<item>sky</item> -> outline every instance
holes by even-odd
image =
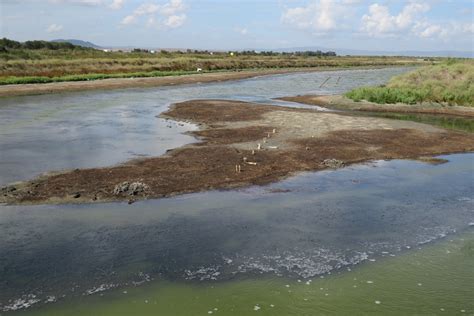
[[[31,40],[72,39],[86,40],[105,47],[182,48],[211,49],[273,49],[295,47],[316,47],[387,51],[417,50],[428,51],[450,50],[465,51],[474,51],[474,0],[33,0],[0,0],[0,36],[21,41]]]

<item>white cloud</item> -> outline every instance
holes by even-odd
[[[462,26],[462,31],[466,33],[470,33],[474,34],[474,23],[467,23]],[[471,39],[472,41],[472,38]]]
[[[113,1],[109,4],[109,8],[113,9],[114,10],[118,10],[122,8],[124,4],[125,0],[111,0]]]
[[[104,2],[101,0],[70,0],[68,1],[73,2],[88,5],[100,5]]]
[[[362,0],[342,0],[342,4],[349,5],[356,5],[362,3]]]
[[[395,17],[391,16],[388,7],[380,5],[376,3],[377,4],[372,4],[369,8],[369,15],[364,15],[362,18],[362,30],[373,36],[381,35],[392,32],[396,31],[395,22]]]
[[[100,6],[105,5],[109,7],[110,9],[117,10],[122,8],[125,1],[126,0],[49,0],[50,3],[57,4],[71,4],[75,5],[94,6]]]
[[[433,36],[434,35],[439,34],[442,32],[442,28],[440,26],[436,25],[430,25],[424,30],[420,33],[419,34],[420,37],[423,37],[428,38]]]
[[[348,9],[347,4],[355,4],[359,2],[358,0],[312,0],[309,4],[305,6],[285,9],[280,20],[284,23],[300,29],[311,31],[318,34],[326,33],[338,29],[343,25],[342,21],[347,17]]]
[[[153,26],[169,28],[177,28],[183,25],[187,18],[185,12],[187,8],[182,0],[171,0],[167,3],[163,4],[159,4],[152,2],[144,3],[139,6],[129,15],[122,19],[121,24],[126,25],[132,24],[142,17],[146,17],[146,25],[150,27]]]
[[[243,28],[237,27],[233,29],[235,30],[234,31],[242,35],[246,35],[248,34],[248,30],[247,28]]]
[[[423,23],[415,26],[413,30],[414,30],[415,34],[423,38],[430,38],[436,36],[442,36],[446,31],[442,29],[442,27],[438,25],[435,25],[427,23]]]
[[[149,27],[154,27],[152,26],[156,25],[156,21],[154,17],[152,16],[148,18],[146,26],[147,25]]]
[[[65,3],[82,5],[96,6],[101,5],[103,4],[103,0],[50,0],[48,1],[52,3],[63,4]]]
[[[160,10],[161,14],[165,16],[171,16],[175,15],[180,12],[183,12],[186,8],[182,0],[172,0],[164,5],[160,8]]]
[[[139,16],[153,14],[157,12],[160,8],[160,6],[156,4],[150,3],[145,3],[136,8],[132,15]]]
[[[63,28],[63,26],[61,25],[55,24],[51,24],[47,29],[46,31],[49,33],[52,33],[61,31]]]
[[[461,23],[453,21],[442,23],[432,22],[423,15],[431,9],[428,3],[415,0],[411,0],[408,4],[407,3],[397,15],[392,15],[388,7],[377,3],[373,4],[369,7],[369,12],[362,17],[362,21],[361,30],[368,35],[374,37],[389,37],[412,36],[424,39],[441,39],[447,41],[453,38],[465,35],[472,36],[474,25],[473,23]]]
[[[184,14],[180,14],[182,15],[172,15],[166,18],[163,23],[164,25],[165,26],[169,28],[177,28],[181,26],[185,23],[187,16]]]
[[[376,37],[394,36],[399,32],[413,27],[417,22],[422,19],[422,14],[430,10],[430,6],[426,3],[416,2],[413,1],[403,7],[402,11],[397,15],[392,15],[390,12],[388,7],[377,3],[373,4],[369,7],[369,13],[364,15],[362,18],[362,25],[361,30],[371,36]]]
[[[430,10],[430,6],[426,3],[411,2],[403,8],[402,12],[398,15],[397,15],[395,20],[398,27],[403,29],[404,28],[409,27],[414,21],[414,20],[419,14],[424,13]]]
[[[130,15],[125,17],[124,17],[121,22],[122,25],[127,25],[131,24],[135,22],[136,18],[134,15]]]
[[[415,23],[411,30],[412,34],[421,38],[427,39],[434,38],[447,39],[451,33],[452,34],[456,33],[453,28],[448,25],[444,25],[442,26],[438,24],[434,24],[426,20],[424,20]]]

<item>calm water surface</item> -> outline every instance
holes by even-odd
[[[214,191],[132,204],[116,203],[89,205],[24,206],[0,206],[0,312],[22,312],[49,315],[111,315],[136,313],[155,315],[253,314],[312,315],[315,310],[325,313],[345,313],[367,304],[366,312],[378,313],[376,301],[391,301],[386,312],[395,312],[403,305],[408,313],[438,311],[442,308],[473,313],[474,307],[468,298],[474,290],[474,240],[472,233],[474,222],[473,191],[474,153],[444,156],[449,162],[438,166],[412,161],[380,161],[333,171],[301,174],[276,184],[233,191]],[[134,157],[161,154],[168,149],[194,140],[180,133],[196,128],[192,125],[181,125],[156,118],[170,103],[195,98],[227,98],[281,104],[270,98],[305,93],[339,93],[356,86],[382,83],[403,69],[385,69],[286,75],[215,84],[153,89],[137,89],[1,99],[0,104],[0,185],[52,170],[115,164]],[[407,304],[406,293],[412,293],[419,305]],[[346,291],[353,285],[360,286],[356,296]],[[318,87],[329,75],[333,78],[322,90]],[[438,307],[439,293],[448,301]],[[418,283],[432,285],[422,292]],[[376,282],[377,288],[371,288],[367,281]],[[270,305],[281,308],[272,313]],[[447,250],[457,255],[445,256]]]

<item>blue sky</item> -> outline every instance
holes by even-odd
[[[257,0],[253,1],[247,0],[0,0],[0,37],[7,37],[15,40],[73,38],[90,41],[103,46],[122,46],[178,48],[233,49],[273,49],[277,48],[317,46],[321,47],[395,51],[402,50],[451,50],[474,51],[474,0]]]

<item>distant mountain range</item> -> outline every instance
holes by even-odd
[[[449,57],[470,58],[474,58],[474,51],[453,51],[449,50],[435,51],[415,51],[417,50],[409,51],[375,51],[367,50],[345,49],[344,48],[340,49],[319,47],[295,47],[293,48],[287,48],[275,49],[272,51],[281,52],[310,51],[314,51],[318,50],[326,52],[327,51],[332,51],[336,52],[338,56],[345,55],[368,56],[408,56],[417,57],[415,56],[424,57]]]
[[[103,48],[93,43],[86,41],[75,39],[54,39],[56,40],[51,40],[51,42],[66,42],[70,43],[74,45],[91,48],[99,49]]]

